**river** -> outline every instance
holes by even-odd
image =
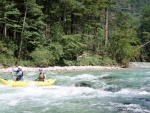
[[[0,84],[0,113],[150,113],[150,69],[125,69],[123,70],[114,70],[82,71],[46,72],[48,78],[56,78],[57,82],[53,86],[45,87],[46,86],[38,87],[33,86],[25,87],[18,87],[14,88]],[[24,74],[26,80],[31,80],[35,79],[39,74],[35,72],[29,72]],[[11,76],[5,72],[0,78],[11,79]],[[91,87],[76,87],[81,85],[81,83],[85,83]]]

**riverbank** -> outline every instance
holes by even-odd
[[[123,68],[116,66],[66,66],[62,67],[58,66],[53,66],[55,67],[49,67],[43,68],[45,72],[46,71],[73,71],[88,70],[111,70],[118,69],[116,70],[121,69]],[[25,72],[33,72],[38,71],[38,68],[36,67],[22,67],[22,70]],[[12,67],[9,67],[7,68],[2,68],[0,69],[0,73],[3,73],[12,72]],[[18,69],[17,68],[17,67],[13,67],[14,68]]]

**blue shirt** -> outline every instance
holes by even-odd
[[[13,76],[18,76],[16,77],[21,76],[22,76],[23,73],[21,70],[14,70],[13,68],[14,73],[15,72],[17,73]],[[21,77],[20,81],[21,80],[22,82],[23,78],[24,77]]]

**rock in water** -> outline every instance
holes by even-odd
[[[84,82],[78,82],[80,83],[76,83],[75,86],[78,87],[91,87],[91,84]]]

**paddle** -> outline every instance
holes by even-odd
[[[12,74],[11,78],[13,81],[14,72],[12,67],[12,71],[11,74]]]

